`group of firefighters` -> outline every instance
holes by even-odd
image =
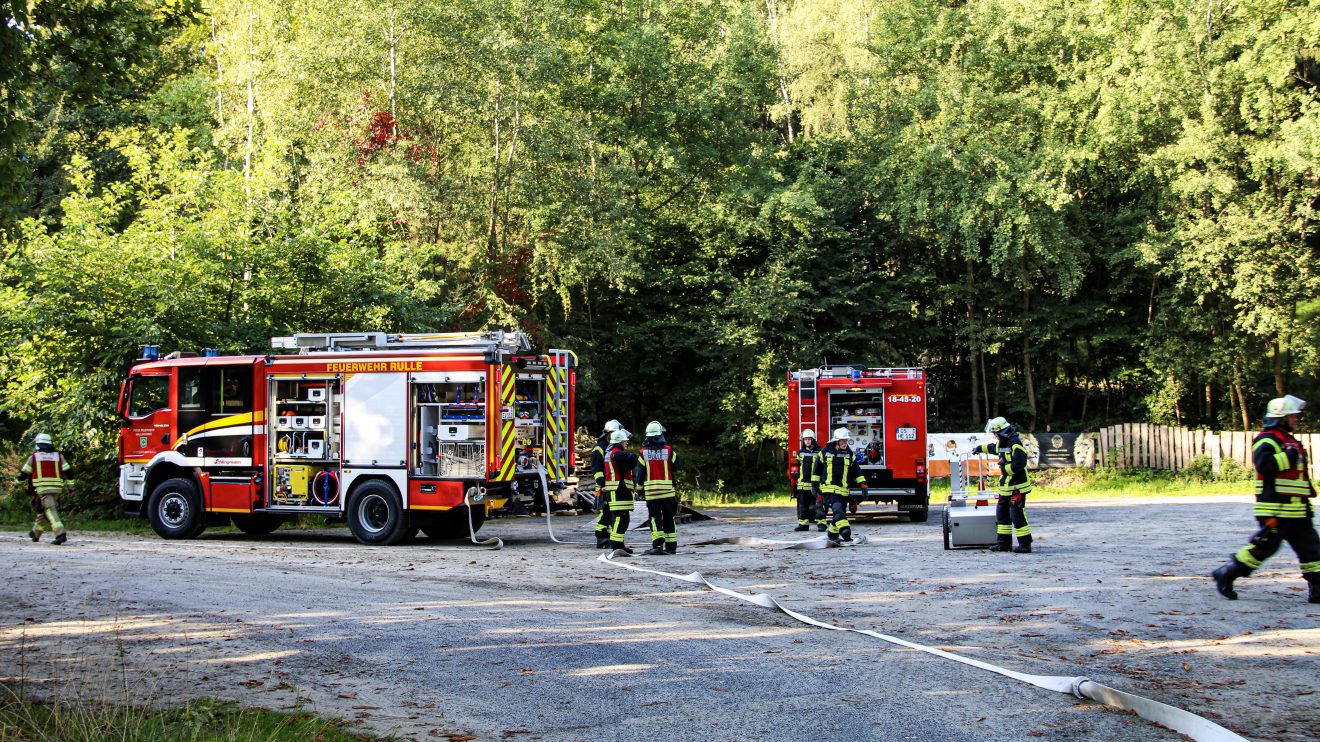
[[[676,519],[679,507],[678,497],[674,485],[674,474],[682,466],[674,449],[665,439],[666,428],[656,420],[647,424],[642,445],[638,453],[628,450],[631,434],[616,420],[609,420],[591,453],[591,471],[596,483],[598,515],[595,530],[597,548],[609,548],[632,554],[625,541],[636,493],[640,492],[645,499],[650,523],[652,546],[642,553],[650,555],[671,555],[677,552]]]

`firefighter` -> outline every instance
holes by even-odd
[[[1226,599],[1237,600],[1237,594],[1233,587],[1234,580],[1249,575],[1278,550],[1283,541],[1287,541],[1297,555],[1303,577],[1309,585],[1308,603],[1320,603],[1320,539],[1312,521],[1314,513],[1312,502],[1316,492],[1308,473],[1308,454],[1300,442],[1293,436],[1306,402],[1296,397],[1288,395],[1268,401],[1263,430],[1253,440],[1253,462],[1257,473],[1254,514],[1261,527],[1247,545],[1238,550],[1228,562],[1213,571],[1217,589]]]
[[[48,525],[54,534],[53,544],[60,545],[67,541],[67,535],[57,509],[57,498],[67,491],[72,494],[65,475],[71,468],[61,453],[55,449],[50,435],[41,432],[34,438],[35,450],[25,461],[17,477],[18,481],[27,483],[32,505],[36,513],[34,524],[28,535],[34,543],[39,541],[44,530],[43,525]]]
[[[608,506],[608,499],[605,493],[604,458],[606,449],[610,446],[610,435],[621,428],[621,424],[616,420],[610,420],[606,424],[590,454],[590,465],[593,479],[596,483],[595,505],[598,512],[595,528],[596,546],[599,550],[608,547],[611,521],[611,512]]]
[[[813,429],[805,429],[801,437],[801,446],[795,455],[795,464],[790,470],[790,480],[797,506],[797,525],[795,531],[808,531],[812,522],[816,521],[820,530],[826,530],[826,521],[824,512],[817,513],[817,503],[820,497],[820,488],[814,478],[821,448],[817,443]]]
[[[604,453],[604,489],[610,515],[609,547],[629,555],[633,553],[624,543],[634,501],[632,488],[639,463],[639,457],[626,449],[631,435],[627,430],[621,428],[611,433],[609,449]]]
[[[667,443],[664,434],[666,430],[657,420],[647,424],[642,448],[640,452],[642,481],[641,485],[648,511],[653,546],[643,553],[649,555],[671,555],[677,552],[677,537],[675,520],[679,504],[674,485],[674,472],[683,467],[672,446]]]
[[[989,550],[998,552],[1031,553],[1033,541],[1030,527],[1025,515],[1025,496],[1033,490],[1027,472],[1029,457],[1016,429],[1004,417],[996,417],[987,422],[985,432],[995,434],[997,443],[982,444],[973,448],[971,453],[998,455],[1001,469],[1001,475],[996,513],[997,541]],[[1015,534],[1018,540],[1018,547],[1011,546]]]
[[[831,518],[828,527],[827,539],[832,543],[849,542],[853,541],[851,528],[846,516],[851,484],[866,490],[867,483],[856,462],[854,454],[849,446],[850,432],[845,426],[835,430],[830,441],[817,455],[817,466],[813,474],[813,482],[819,486],[824,506],[828,508]]]

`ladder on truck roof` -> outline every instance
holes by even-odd
[[[817,384],[818,370],[812,369],[799,372],[799,392],[797,398],[797,411],[798,429],[796,438],[789,442],[790,446],[795,445],[796,441],[800,441],[802,431],[810,427],[817,426]],[[809,410],[812,423],[808,425],[806,415]],[[816,440],[820,440],[820,431],[814,431],[818,434]]]
[[[514,353],[531,351],[531,342],[523,332],[490,331],[410,334],[375,332],[351,333],[299,333],[292,336],[271,337],[271,347],[278,349],[296,349],[303,354],[315,351],[360,351],[383,350],[443,349],[486,351],[497,350]]]
[[[547,469],[552,481],[565,481],[570,473],[569,464],[570,445],[572,445],[572,433],[569,429],[569,368],[576,363],[571,351],[551,348],[547,354],[551,362],[546,372],[547,405],[546,418]]]

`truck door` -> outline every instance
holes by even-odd
[[[203,458],[207,466],[252,466],[253,434],[264,419],[264,414],[258,414],[255,407],[252,362],[236,364],[183,366],[178,371],[178,417],[181,434],[177,446],[181,454],[187,457]]]
[[[157,373],[131,375],[127,383],[121,415],[121,444],[125,463],[147,463],[158,453],[171,449],[174,438],[174,417],[171,400],[172,375],[167,371]]]

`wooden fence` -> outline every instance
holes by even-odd
[[[1258,432],[1192,430],[1188,428],[1137,423],[1106,427],[1095,434],[1097,444],[1096,459],[1098,465],[1120,468],[1145,468],[1175,470],[1183,470],[1197,455],[1210,458],[1214,473],[1219,474],[1223,460],[1230,459],[1246,467],[1251,467],[1251,444]],[[1315,459],[1320,451],[1320,434],[1302,434],[1297,436],[1310,455],[1310,468],[1313,481],[1320,475],[1320,463]]]

